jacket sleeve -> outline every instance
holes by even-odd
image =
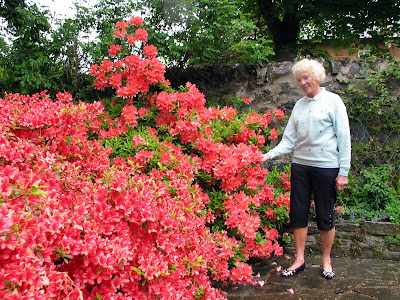
[[[339,98],[341,100],[337,102],[335,109],[335,119],[333,125],[334,129],[337,139],[337,145],[339,165],[339,175],[348,176],[349,171],[350,167],[351,157],[351,140],[349,122],[347,111],[345,105],[341,99]]]
[[[282,139],[279,144],[268,152],[267,155],[272,159],[278,156],[284,155],[289,153],[294,149],[297,138],[297,131],[296,126],[294,120],[295,108],[294,108],[284,132]]]

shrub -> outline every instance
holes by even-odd
[[[236,283],[253,283],[252,269],[246,262],[249,257],[267,258],[273,255],[282,255],[282,249],[278,242],[280,225],[287,222],[288,197],[264,182],[268,171],[261,168],[262,155],[258,147],[264,145],[267,138],[277,138],[275,130],[267,128],[275,114],[278,119],[282,117],[281,111],[262,115],[253,112],[240,118],[234,108],[206,108],[204,95],[190,82],[179,91],[173,90],[164,77],[164,67],[157,59],[155,46],[145,45],[147,34],[141,27],[141,18],[134,18],[129,22],[117,22],[115,34],[122,41],[110,47],[110,56],[114,58],[92,66],[91,71],[96,78],[95,88],[116,88],[116,98],[90,104],[80,102],[73,104],[71,94],[59,93],[54,101],[44,93],[27,96],[10,94],[1,99],[0,127],[0,295],[2,299],[209,299],[222,299],[224,294],[212,286],[211,279]],[[283,185],[288,187],[288,174],[283,176]],[[112,117],[105,111],[104,106],[112,108]],[[123,40],[128,44],[127,50],[122,48]],[[124,51],[124,58],[115,57]]]
[[[376,167],[372,167],[362,170],[360,176],[356,177],[350,174],[349,179],[349,185],[344,191],[339,193],[339,205],[344,207],[339,218],[345,217],[353,221],[367,220],[378,221],[389,219],[396,224],[399,219],[399,213],[395,211],[399,206],[399,196],[394,188],[390,183],[389,179],[394,169],[391,165],[383,165]]]

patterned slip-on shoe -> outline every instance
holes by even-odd
[[[283,277],[287,277],[292,276],[299,272],[304,270],[305,268],[305,261],[301,266],[293,270],[288,270],[286,269],[282,271],[281,276]]]
[[[325,279],[333,279],[335,275],[335,271],[333,269],[332,272],[329,272],[324,270],[323,269],[322,274]]]

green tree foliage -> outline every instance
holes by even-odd
[[[12,37],[12,44],[1,43],[0,76],[2,91],[26,93],[33,93],[45,89],[52,91],[69,91],[77,98],[94,99],[108,94],[92,90],[87,71],[91,64],[101,61],[108,53],[108,46],[113,41],[114,25],[117,21],[123,19],[128,20],[132,15],[141,13],[148,16],[146,27],[149,33],[151,44],[157,45],[161,59],[172,70],[179,70],[188,65],[196,66],[211,64],[239,64],[253,65],[267,63],[273,56],[271,40],[262,36],[250,16],[240,11],[241,1],[216,0],[152,1],[143,0],[135,2],[128,0],[100,0],[93,8],[75,1],[76,16],[72,19],[55,20],[56,28],[50,27],[50,15],[48,11],[35,5],[28,6],[23,0],[8,0],[2,4],[1,16],[8,22],[7,31]]]
[[[105,95],[93,90],[88,72],[89,66],[102,60],[107,54],[108,46],[113,39],[114,25],[117,20],[127,20],[134,14],[145,16],[145,27],[149,33],[149,43],[156,45],[159,51],[159,56],[172,74],[187,66],[214,65],[222,64],[227,65],[241,64],[246,65],[264,64],[273,59],[290,58],[296,56],[298,49],[316,48],[311,44],[320,43],[325,39],[330,39],[330,43],[337,43],[345,46],[358,41],[363,34],[367,33],[375,44],[387,42],[399,29],[400,4],[394,0],[372,0],[362,1],[322,0],[318,1],[304,0],[248,0],[244,1],[212,0],[99,0],[95,6],[88,8],[86,3],[75,2],[76,16],[70,19],[58,20],[56,28],[50,26],[51,17],[48,10],[24,0],[1,0],[0,5],[0,17],[3,24],[1,30],[12,38],[0,38],[0,84],[2,92],[32,93],[45,89],[49,91],[69,91],[76,97],[82,99],[97,99]],[[303,41],[306,36],[307,44]]]
[[[47,78],[57,76],[57,70],[52,62],[48,50],[48,44],[44,36],[50,29],[50,25],[45,15],[39,11],[36,5],[28,6],[22,1],[2,1],[1,16],[8,21],[7,30],[13,39],[11,47],[6,43],[2,43],[1,53],[2,71],[1,84],[2,90],[16,90],[27,93],[39,88],[43,88],[52,89],[52,82]],[[53,75],[49,76],[50,72]]]
[[[117,20],[126,19],[132,15],[134,4],[128,0],[101,0],[93,7],[84,6],[78,1],[74,2],[76,13],[75,17],[62,20],[52,18],[48,9],[37,5],[29,5],[23,0],[3,0],[0,7],[0,17],[6,25],[1,29],[8,40],[4,38],[0,39],[0,84],[2,92],[18,92],[24,94],[31,94],[47,89],[50,94],[60,91],[68,91],[77,98],[87,100],[99,99],[104,94],[94,90],[92,84],[92,79],[88,72],[90,65],[101,60],[107,55],[108,46],[113,39],[114,25]],[[56,25],[52,28],[50,21]]]
[[[99,0],[93,7],[89,7],[76,3],[76,15],[73,21],[75,27],[76,27],[87,36],[92,37],[86,42],[81,42],[82,50],[86,52],[89,58],[87,64],[89,66],[102,60],[106,56],[108,56],[108,46],[114,42],[114,26],[117,21],[124,20],[129,20],[133,14],[136,6],[134,2],[130,0]]]
[[[193,65],[215,63],[245,63],[250,64],[263,63],[269,60],[274,51],[278,60],[295,58],[300,48],[312,48],[323,41],[327,41],[337,47],[347,47],[367,36],[371,45],[383,44],[392,39],[394,33],[400,33],[400,24],[398,20],[400,13],[400,3],[395,0],[368,0],[364,1],[350,0],[258,0],[235,1],[217,0],[140,0],[138,5],[150,18],[148,25],[153,29],[154,43],[158,45],[161,55],[168,58],[167,65],[175,64],[180,67],[188,63]]]
[[[238,63],[250,65],[262,64],[271,60],[273,54],[271,41],[267,37],[257,36],[258,30],[256,24],[252,21],[251,16],[241,10],[242,1],[214,0],[172,0],[168,1],[160,0],[140,0],[138,7],[149,15],[147,29],[151,38],[150,43],[157,45],[160,56],[164,58],[168,67],[182,68],[189,64],[195,66],[211,64],[234,64]]]
[[[53,29],[50,24],[51,18],[48,10],[34,4],[29,6],[23,0],[2,2],[1,17],[7,21],[7,27],[2,29],[7,34],[9,41],[4,40],[0,45],[1,52],[0,63],[0,83],[2,92],[18,92],[24,94],[31,94],[46,89],[51,94],[60,91],[69,91],[75,95],[85,93],[85,86],[91,86],[91,81],[81,72],[82,60],[85,55],[80,46],[80,28],[70,20],[67,20],[59,26],[57,30]]]
[[[394,32],[398,33],[400,29],[400,23],[398,17],[400,13],[400,2],[396,0],[367,0],[361,1],[353,0],[246,0],[246,10],[252,13],[255,18],[263,17],[260,21],[260,27],[266,26],[273,39],[275,52],[280,56],[287,58],[286,54],[295,54],[300,44],[304,38],[310,41],[319,41],[329,38],[329,41],[348,45],[352,42],[358,42],[362,36],[371,36],[370,43],[383,43],[392,37]]]
[[[59,21],[58,27],[53,36],[53,42],[58,44],[56,48],[61,50],[61,61],[63,62],[65,70],[65,78],[70,86],[76,87],[71,93],[79,98],[94,100],[111,94],[105,92],[100,92],[93,89],[92,82],[92,78],[89,76],[88,71],[91,65],[100,61],[106,56],[108,56],[108,49],[114,38],[114,24],[121,19],[129,19],[135,7],[133,2],[129,0],[99,0],[93,7],[89,7],[76,1],[75,4],[76,14],[74,18]]]
[[[9,27],[10,29],[14,29],[20,27],[19,24],[21,22],[20,18],[20,14],[18,13],[18,9],[24,8],[26,7],[25,0],[2,0],[0,3],[0,16],[4,18],[9,23]]]

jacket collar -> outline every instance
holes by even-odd
[[[321,87],[321,90],[315,97],[311,98],[307,96],[306,97],[307,101],[309,102],[313,100],[318,101],[322,99],[323,98],[323,94],[324,94],[326,90],[325,91],[325,87]]]

